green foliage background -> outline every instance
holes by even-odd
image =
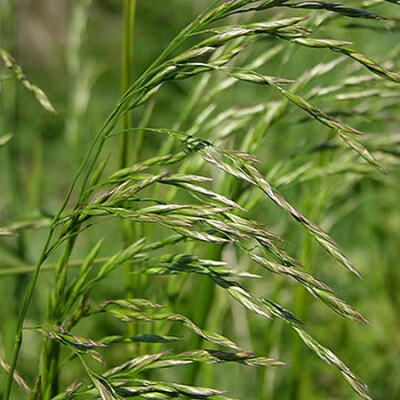
[[[12,53],[30,80],[45,91],[57,111],[54,116],[41,109],[28,91],[11,81],[1,82],[0,136],[13,133],[9,147],[0,147],[0,226],[8,226],[11,221],[32,220],[45,222],[59,207],[94,134],[120,96],[122,1],[95,1],[84,11],[88,26],[77,32],[72,24],[74,7],[86,1],[29,1],[17,2],[1,0],[1,45]],[[366,326],[340,318],[323,304],[306,295],[304,310],[300,304],[304,296],[299,288],[288,280],[268,272],[251,270],[264,276],[248,283],[253,292],[277,302],[298,314],[320,342],[330,348],[368,384],[375,400],[397,400],[400,396],[400,275],[398,265],[400,245],[399,169],[394,165],[383,180],[373,173],[359,182],[332,207],[323,198],[346,181],[341,174],[320,177],[282,189],[282,194],[308,217],[325,227],[364,277],[360,281],[347,272],[305,235],[303,229],[271,202],[262,202],[251,212],[251,216],[285,239],[284,248],[289,253],[312,264],[316,276],[333,287],[338,294],[371,322]],[[189,275],[183,282],[155,276],[139,280],[135,296],[174,306],[174,311],[185,315],[209,330],[224,334],[257,354],[273,357],[291,364],[294,357],[302,363],[285,367],[257,370],[235,365],[219,365],[171,369],[151,376],[225,389],[234,397],[246,399],[355,399],[355,395],[337,372],[325,365],[303,346],[299,349],[298,338],[282,322],[257,319],[232,302],[220,288],[210,295],[207,277]],[[180,30],[209,4],[206,0],[139,0],[136,18],[133,75],[138,77]],[[0,239],[0,313],[1,357],[10,358],[17,313],[27,282],[27,275],[1,276],[2,270],[35,264],[44,240],[47,228],[28,230],[22,238],[6,237]],[[328,130],[291,106],[288,114],[270,129],[262,145],[254,155],[261,161],[265,172],[292,155],[319,144]],[[393,58],[392,69],[399,70],[399,34],[397,22],[391,30],[380,29],[385,23],[339,18],[317,33],[322,37],[353,41],[355,47],[381,63]],[[150,126],[172,127],[179,117],[195,84],[202,78],[167,83],[157,95]],[[317,64],[338,58],[337,54],[305,48],[293,48],[284,55],[275,58],[262,70],[269,75],[295,79]],[[100,256],[116,253],[123,242],[120,226],[116,221],[100,225],[79,239],[72,259],[83,259],[100,237],[106,237]],[[230,107],[248,107],[278,98],[271,88],[240,83],[217,98],[218,110]],[[360,131],[397,135],[392,150],[399,152],[399,102],[384,116],[373,110],[377,118],[343,117]],[[40,336],[27,330],[18,371],[32,384],[37,371]],[[53,285],[52,272],[42,272],[27,321],[28,326],[38,326],[44,319],[49,288]],[[78,333],[95,339],[124,332],[124,325],[100,316],[82,323]],[[121,297],[125,276],[121,268],[92,292],[94,301]],[[133,346],[132,352],[158,351],[168,347],[182,352],[199,344],[186,333],[181,343]],[[163,137],[155,135],[144,139],[140,159],[154,156],[163,144]],[[337,101],[321,99],[322,109],[344,112],[352,109],[363,101]],[[107,366],[124,361],[126,349],[118,344],[105,354]],[[78,361],[73,361],[60,379],[65,384],[83,375]],[[318,86],[329,86],[341,81],[341,70],[337,69],[319,79]],[[245,271],[250,263],[228,248],[223,258],[241,264],[232,266]],[[377,4],[374,11],[400,16],[400,8],[391,4]],[[333,156],[321,154],[309,158],[321,165],[331,162]],[[144,107],[133,112],[133,125],[137,126],[143,118]],[[157,324],[138,325],[143,332],[157,332]],[[183,330],[175,327],[167,330],[164,325],[164,334],[182,336]],[[257,55],[266,47],[262,40],[249,54]],[[114,156],[118,144],[116,140],[106,152]],[[111,157],[108,168],[115,171],[118,160]],[[257,16],[257,20],[274,15],[266,12]],[[377,104],[384,101],[379,95],[370,103]],[[195,116],[194,112],[184,127],[190,127]],[[290,9],[284,16],[300,14]],[[14,398],[24,398],[17,388]],[[57,262],[58,252],[48,262]],[[149,235],[160,236],[156,228]],[[353,6],[360,6],[361,1],[352,1]]]

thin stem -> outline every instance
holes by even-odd
[[[123,13],[124,15],[124,28],[122,44],[122,66],[121,83],[122,97],[127,92],[131,84],[132,79],[133,59],[134,32],[135,26],[136,0],[125,0]],[[121,135],[120,143],[119,166],[121,169],[127,167],[130,161],[130,156],[129,152],[130,146],[130,136],[128,132],[132,127],[131,111],[125,110],[121,117],[121,129],[127,132]],[[135,277],[131,274],[132,270],[132,264],[126,264],[126,297],[132,297],[135,289]],[[134,234],[132,224],[124,219],[121,223],[124,243],[127,246],[133,239]],[[130,335],[134,335],[134,326],[129,323],[128,330]]]
[[[22,262],[19,264],[13,266],[15,267],[0,269],[0,278],[8,276],[21,275],[34,273],[36,268],[35,266],[29,265]],[[41,271],[44,272],[48,271],[52,271],[56,269],[58,264],[56,263],[46,263],[41,267]],[[67,265],[68,268],[79,268],[84,262],[84,260],[72,260]],[[98,257],[93,262],[94,265],[104,263],[110,260],[111,257]]]
[[[124,30],[122,48],[122,64],[121,83],[122,95],[126,93],[131,83],[133,56],[134,31],[136,7],[136,0],[124,0]],[[127,166],[129,162],[129,135],[121,135],[120,147],[119,164],[120,168],[123,168]],[[132,125],[131,116],[131,112],[125,112],[121,118],[122,129],[129,129]]]
[[[301,391],[303,372],[304,371],[303,364],[303,341],[295,335],[293,338],[293,347],[292,360],[291,375],[288,399],[291,400],[295,400],[301,397]],[[305,319],[308,307],[306,290],[300,285],[296,287],[295,296],[295,315],[301,320]],[[313,256],[312,239],[305,231],[304,235],[304,239],[302,247],[302,255],[301,260],[304,265],[308,267],[307,272],[312,274],[311,268],[309,267],[312,263]]]
[[[22,334],[23,326],[27,313],[39,275],[41,267],[45,260],[47,255],[47,249],[49,248],[50,244],[53,234],[52,228],[49,232],[46,242],[41,254],[37,265],[35,269],[35,272],[29,283],[25,294],[21,311],[20,311],[17,323],[15,338],[14,343],[14,349],[11,362],[5,390],[4,400],[9,400],[13,381],[14,372],[15,372],[19,354],[22,343]]]
[[[68,268],[67,266],[75,243],[76,235],[72,235],[68,240],[63,253],[60,258],[55,269],[55,288],[50,297],[48,313],[48,322],[58,324],[62,322],[62,314],[60,311],[59,306],[64,304],[64,296],[67,279]],[[44,400],[49,399],[58,393],[58,384],[59,380],[58,373],[58,369],[60,349],[60,344],[50,340],[44,341],[42,357],[43,357],[42,368],[42,395]]]

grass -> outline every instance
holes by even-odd
[[[66,139],[76,141],[70,149],[74,163],[83,160],[55,212],[24,219],[4,222],[5,251],[11,260],[0,269],[1,280],[31,276],[23,297],[15,293],[20,309],[13,317],[16,327],[13,349],[2,364],[7,374],[3,394],[4,400],[25,395],[13,387],[18,383],[31,398],[48,399],[153,397],[214,398],[234,396],[235,379],[227,380],[229,391],[211,388],[219,385],[214,364],[249,366],[259,369],[256,378],[259,398],[317,398],[322,384],[312,384],[310,370],[314,367],[304,348],[337,371],[360,398],[372,399],[368,386],[347,366],[356,362],[344,346],[335,347],[346,363],[313,336],[314,319],[341,326],[340,317],[351,322],[345,329],[359,331],[354,322],[363,324],[368,320],[341,296],[341,286],[351,287],[360,275],[354,264],[329,231],[356,210],[364,199],[359,186],[369,185],[375,195],[380,187],[394,190],[398,163],[398,140],[391,130],[395,126],[398,91],[398,47],[393,50],[389,60],[376,61],[345,40],[352,37],[352,29],[380,29],[382,38],[398,27],[391,14],[396,2],[359,3],[354,8],[332,3],[245,0],[213,2],[173,38],[151,65],[132,80],[136,1],[125,0],[122,36],[122,95],[94,136],[85,156],[79,155],[83,120],[77,93],[93,98],[86,83],[71,90]],[[55,110],[42,89],[32,83],[6,50],[0,50],[7,77],[22,85],[32,93],[49,117]],[[185,87],[184,106],[169,125],[164,126],[157,100],[174,85]],[[41,367],[26,382],[19,373],[26,335],[42,338],[32,362]],[[45,226],[47,232],[33,266],[23,250],[13,251],[12,240],[25,242]],[[69,36],[77,38],[87,24],[90,2],[77,3]],[[80,44],[72,39],[70,77],[78,83],[82,64]],[[342,264],[344,271],[328,272],[318,266],[322,260],[332,268]],[[40,288],[47,287],[48,299],[34,304]],[[286,337],[290,342],[291,366],[284,368],[286,355]],[[54,271],[52,281],[46,285],[39,278],[46,271]],[[307,54],[304,70],[291,61]],[[46,316],[29,316],[33,305],[35,313],[47,306]],[[357,301],[357,295],[348,290],[345,297]],[[320,335],[332,343],[328,328]],[[367,254],[369,238],[359,246]],[[351,395],[351,390],[342,389],[343,399]],[[335,396],[335,384],[329,384],[329,393]],[[364,133],[370,126],[381,134]],[[0,142],[9,147],[10,135]],[[335,274],[347,284],[337,285]],[[17,174],[9,179],[14,185],[19,178]],[[182,339],[185,334],[192,334],[190,342]],[[339,40],[333,39],[340,26]]]

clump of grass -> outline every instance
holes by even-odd
[[[329,349],[318,342],[296,315],[271,299],[255,296],[247,286],[247,280],[260,278],[250,271],[240,271],[223,262],[222,251],[229,246],[234,247],[243,259],[251,260],[262,269],[292,280],[341,316],[360,323],[366,322],[365,318],[336,294],[333,289],[303,268],[303,264],[284,249],[281,238],[261,223],[252,219],[249,212],[261,201],[268,199],[300,224],[335,260],[357,276],[357,270],[328,233],[291,204],[278,190],[295,184],[333,175],[356,174],[325,197],[328,204],[367,175],[385,180],[383,173],[398,161],[385,154],[388,138],[382,143],[371,135],[363,144],[361,131],[312,102],[329,95],[355,102],[362,96],[368,103],[362,110],[368,110],[374,95],[391,90],[398,94],[399,74],[352,48],[348,42],[313,37],[320,27],[330,23],[330,16],[372,20],[378,24],[391,18],[371,12],[324,2],[290,2],[283,0],[253,0],[217,1],[180,32],[150,67],[130,85],[130,49],[132,44],[133,2],[127,1],[126,46],[123,94],[97,134],[60,208],[50,223],[48,236],[35,268],[24,266],[20,273],[33,272],[17,322],[14,352],[10,362],[5,400],[9,400],[21,348],[25,321],[40,272],[46,269],[54,269],[54,286],[50,296],[47,321],[33,330],[44,337],[38,386],[33,389],[35,397],[45,399],[91,398],[116,399],[139,396],[148,397],[220,398],[226,392],[215,389],[145,378],[150,370],[197,364],[236,363],[254,367],[284,366],[283,362],[243,349],[231,339],[206,329],[186,316],[174,311],[174,303],[163,306],[151,299],[136,298],[130,283],[125,298],[104,300],[99,304],[89,300],[93,289],[123,265],[128,272],[127,281],[133,276],[147,277],[165,275],[179,283],[186,275],[200,275],[209,279],[212,288],[217,287],[248,311],[262,318],[280,320],[291,328],[302,342],[324,362],[337,368],[360,398],[371,399],[367,386]],[[269,170],[251,154],[260,148],[271,126],[290,115],[289,108],[296,109],[330,133],[316,148],[294,154]],[[115,344],[150,343],[170,343],[182,339],[163,333],[168,324],[177,322],[200,339],[217,346],[218,350],[191,349],[185,353],[161,352],[141,354],[99,374],[88,364],[88,356],[103,365],[102,353]],[[149,102],[168,82],[192,78],[202,76],[184,111],[173,128],[147,127],[151,113],[149,106],[142,126],[133,128],[129,114]],[[298,46],[340,54],[333,61],[312,67],[297,79],[266,75],[258,70],[271,59]],[[76,241],[87,231],[110,219],[124,222],[124,246],[112,256],[98,258],[104,241],[97,243],[83,261],[71,261]],[[161,328],[151,335],[129,330],[128,334],[94,339],[71,333],[81,322],[99,314],[131,324],[140,320]],[[272,93],[270,101],[249,108],[220,110],[215,99],[230,87],[243,82],[258,85]],[[146,159],[136,151],[133,165],[129,163],[129,135],[137,135],[145,141],[152,136],[160,136],[164,146],[160,152]],[[65,364],[60,362],[61,346],[69,351],[64,363],[78,359],[87,376],[86,381],[72,384],[63,391],[59,386],[59,379]],[[1,56],[25,87],[33,92],[46,110],[53,110],[44,93],[28,81],[5,51]],[[303,95],[299,93],[319,78],[344,65],[345,61],[352,63],[335,86],[314,87]],[[121,138],[118,168],[111,173],[103,153],[115,136]],[[265,53],[242,64],[236,61],[262,40],[271,45]],[[310,15],[283,18],[274,13],[261,13],[275,8],[310,9]],[[227,17],[249,14],[263,15],[267,21],[235,24]],[[315,164],[309,155],[328,148],[336,155],[325,163]],[[356,96],[346,91],[376,83],[377,89]],[[136,237],[130,234],[129,225],[155,227],[163,232],[159,235],[149,228],[136,229]],[[62,252],[56,265],[45,264],[56,249]],[[0,231],[8,235],[19,230],[11,225]],[[178,193],[189,195],[193,202],[179,200]],[[359,113],[356,107],[348,110],[350,120]],[[217,73],[220,80],[217,86],[209,83]],[[72,265],[80,268],[74,277],[69,273]],[[197,114],[191,126],[184,129],[192,114]]]

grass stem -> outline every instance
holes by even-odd
[[[122,95],[127,91],[131,83],[132,79],[133,51],[135,18],[136,8],[136,0],[124,0],[124,29],[122,45],[122,60],[121,83]],[[119,165],[121,169],[127,166],[129,162],[129,139],[130,135],[126,134],[122,134],[120,142]],[[128,110],[122,115],[121,120],[122,129],[128,129],[132,127],[131,114]]]
[[[133,59],[134,33],[135,27],[136,4],[136,0],[124,0],[124,7],[123,11],[124,17],[124,24],[122,46],[122,59],[121,82],[121,87],[122,95],[128,91],[132,81]],[[121,128],[128,131],[120,137],[119,168],[126,168],[130,161],[130,156],[129,152],[130,146],[130,137],[128,130],[132,127],[132,118],[131,111],[127,110],[121,115]],[[135,278],[131,273],[132,269],[132,265],[126,264],[126,298],[133,297],[135,289]],[[122,222],[123,240],[127,247],[132,241],[134,236],[133,226],[129,221],[123,220]],[[128,324],[128,333],[133,336],[135,332],[134,324]]]

